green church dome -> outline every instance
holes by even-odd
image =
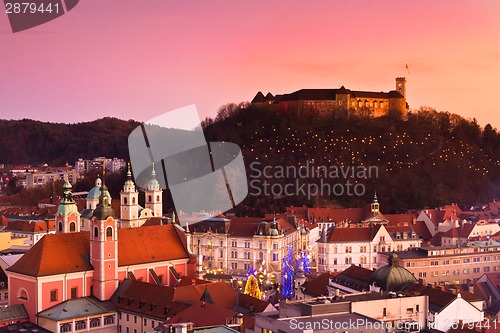
[[[392,291],[394,292],[402,290],[406,286],[417,281],[417,280],[413,274],[403,267],[399,267],[399,259],[396,253],[392,253],[389,257],[389,261],[388,265],[380,268],[373,273],[372,274],[369,280],[370,285],[374,284],[380,288],[385,291]]]

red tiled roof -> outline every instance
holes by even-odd
[[[441,308],[444,307],[456,298],[458,296],[449,291],[442,291],[440,287],[433,287],[419,283],[414,283],[407,286],[404,290],[405,292],[414,293],[418,293],[421,295],[425,295],[429,297],[429,303]],[[460,292],[462,298],[469,302],[474,301],[478,301],[482,299],[466,291]]]
[[[194,304],[187,309],[166,321],[166,324],[182,323],[187,322],[192,322],[195,327],[209,326],[222,325],[226,325],[228,318],[234,318],[237,314],[235,311],[224,308],[220,306],[200,301]],[[243,316],[243,324],[242,333],[248,328],[253,326],[253,319]],[[165,327],[167,325],[163,324],[161,326]]]
[[[123,311],[127,311],[135,313],[139,313],[146,316],[165,319],[169,318],[178,314],[190,307],[190,305],[173,301],[174,288],[166,286],[162,286],[154,284],[126,279],[120,285],[113,295],[111,299],[115,306]]]
[[[81,232],[77,233],[55,234],[47,234],[29,250],[25,255],[9,268],[10,271],[32,276],[43,276],[91,270],[93,269],[90,263],[90,241],[89,232]],[[118,229],[118,266],[122,266],[187,258],[189,257],[173,225],[164,225],[139,228]]]
[[[9,220],[3,231],[20,232],[42,233],[55,230],[55,220],[43,221],[36,221],[28,220],[30,221],[20,220]]]
[[[397,225],[404,226],[405,224],[409,225],[412,225],[413,221],[413,220],[417,218],[417,215],[413,214],[384,214],[383,217],[385,218],[389,221],[387,225],[394,226],[399,226]]]
[[[174,301],[193,303],[200,301],[204,293],[208,292],[213,302],[213,303],[226,309],[233,309],[237,304],[237,292],[227,284],[220,281],[207,284],[199,285],[189,285],[175,288],[174,297]]]
[[[463,224],[460,228],[452,228],[447,231],[443,233],[441,237],[456,238],[460,237],[461,238],[468,238],[474,227],[474,225],[470,223],[465,223],[467,224]]]
[[[327,237],[327,242],[354,242],[371,241],[380,228],[380,225],[373,227],[365,227],[343,228],[335,228]]]
[[[373,273],[373,271],[353,264],[342,272],[340,272],[337,276],[337,278],[341,278],[343,276],[351,277],[361,281],[368,282],[370,278]]]
[[[327,286],[329,285],[331,277],[334,277],[340,273],[337,272],[326,272],[311,280],[306,283],[305,289],[305,293],[315,297],[319,296],[328,295],[328,290]]]
[[[182,276],[175,286],[176,288],[179,287],[195,285],[200,285],[212,283],[211,281],[204,280],[191,277],[183,276]]]
[[[144,263],[173,260],[176,259],[189,258],[189,255],[184,246],[182,241],[177,233],[175,225],[168,225],[118,229],[118,266],[124,266]]]
[[[416,221],[416,223],[411,225],[411,227],[415,232],[418,236],[425,240],[430,240],[432,237],[432,235],[424,221]]]

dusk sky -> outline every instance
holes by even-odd
[[[12,34],[6,14],[0,12],[0,118],[11,119],[31,118],[44,121],[73,122],[87,121],[108,116],[142,121],[176,108],[195,103],[202,116],[214,115],[220,106],[229,102],[250,101],[257,92],[287,93],[303,88],[337,88],[342,85],[352,90],[387,91],[395,89],[395,76],[407,76],[407,101],[412,109],[427,106],[477,119],[482,127],[488,123],[500,129],[499,103],[500,83],[500,0],[406,1],[166,1],[82,0],[75,8],[65,15],[44,25]],[[404,62],[408,63],[410,74],[406,71]]]

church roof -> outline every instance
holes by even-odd
[[[405,287],[417,281],[413,274],[403,267],[399,266],[399,259],[395,253],[392,253],[389,258],[389,264],[385,266],[380,268],[374,272],[370,278],[369,283],[370,285],[374,283],[376,286],[380,287],[385,291],[400,291]]]
[[[106,314],[115,312],[113,305],[110,301],[101,301],[94,297],[83,297],[79,298],[70,299],[47,309],[37,314],[37,316],[59,321],[96,315],[101,314]]]
[[[88,231],[75,233],[47,234],[39,241],[20,259],[7,270],[31,276],[44,276],[93,270],[90,260],[90,235]],[[122,266],[179,259],[188,258],[189,255],[174,225],[155,226],[136,228],[118,229],[118,266]]]

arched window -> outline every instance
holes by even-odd
[[[374,103],[374,108],[378,108],[378,103],[376,100]]]
[[[94,237],[97,238],[98,236],[98,227],[94,227]]]
[[[160,196],[158,194],[156,198],[157,202],[161,201],[160,200]]]
[[[358,107],[360,107],[360,109],[363,105],[362,101],[360,99],[358,102]]]
[[[63,228],[63,226],[62,222],[59,222],[58,226],[58,230],[62,232]]]
[[[69,228],[70,232],[75,232],[76,230],[76,226],[75,222],[71,222]]]
[[[148,197],[148,202],[152,202],[152,197],[150,194]]]
[[[136,200],[134,196],[132,199],[132,204],[135,204],[136,202]]]
[[[17,298],[21,300],[27,300],[25,301],[29,300],[29,297],[27,291],[23,288],[22,288],[18,291]]]
[[[106,238],[108,239],[112,239],[113,235],[113,232],[112,227],[108,226],[106,229]]]
[[[128,201],[126,196],[125,198],[124,196],[123,203],[125,205],[127,205],[127,201]]]

